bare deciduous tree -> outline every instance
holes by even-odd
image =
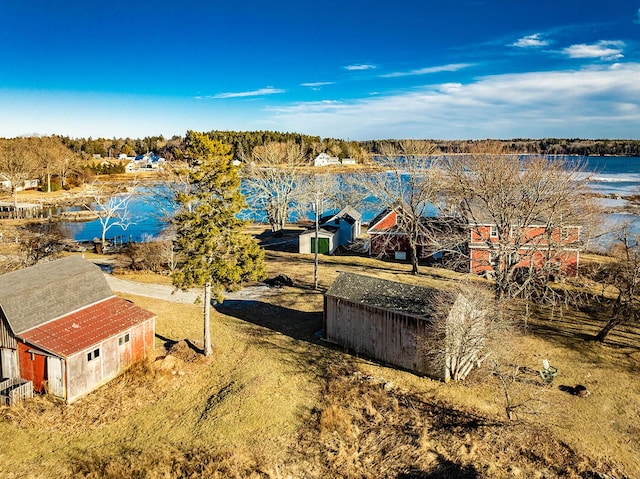
[[[304,166],[305,154],[303,149],[300,145],[293,143],[272,142],[255,147],[250,156],[250,160],[245,162],[243,169],[244,185],[248,205],[255,211],[264,211],[273,232],[282,231],[288,221],[291,207],[299,201],[300,185],[300,169]]]
[[[393,232],[386,236],[389,242],[403,241],[407,244],[413,273],[418,274],[420,258],[456,246],[460,238],[454,238],[454,228],[449,226],[446,221],[441,221],[439,228],[434,228],[427,219],[429,217],[442,216],[444,203],[442,201],[443,178],[437,155],[438,151],[434,145],[422,142],[408,140],[400,142],[397,146],[386,145],[382,150],[382,154],[378,159],[378,170],[372,173],[368,172],[360,176],[360,186],[384,209],[396,211],[398,220]],[[443,234],[442,228],[450,230]]]
[[[37,165],[32,146],[27,138],[16,138],[14,139],[0,139],[0,174],[4,176],[9,183],[11,192],[15,206],[17,206],[17,196],[18,190],[24,186],[25,181],[31,178],[36,173]]]
[[[58,137],[54,136],[50,137],[31,138],[33,151],[37,162],[39,171],[45,176],[46,191],[51,193],[51,177],[57,174],[60,180],[60,186],[64,188],[68,173],[77,167],[78,161],[77,155],[67,148]]]
[[[521,361],[516,357],[512,357],[509,362],[497,357],[493,357],[491,361],[491,374],[498,379],[505,413],[509,421],[521,421],[524,416],[538,415],[548,406],[543,396],[549,389],[549,384],[542,384],[536,370],[528,370],[520,366]]]
[[[432,364],[434,371],[442,371],[445,381],[453,380],[458,381],[464,380],[473,368],[481,364],[496,346],[496,341],[508,326],[505,314],[500,314],[488,291],[480,286],[467,283],[449,291],[441,291],[435,299],[431,325],[426,336],[417,340],[423,356]]]
[[[632,234],[628,225],[624,225],[620,230],[615,241],[610,250],[609,254],[613,261],[602,262],[601,268],[597,273],[597,279],[601,284],[615,288],[615,298],[611,303],[609,320],[596,336],[596,340],[604,342],[611,331],[625,323],[638,323],[640,319],[640,299],[638,295],[640,288],[640,236]]]
[[[22,262],[25,267],[34,265],[45,259],[49,259],[54,258],[59,255],[60,248],[60,244],[66,237],[59,222],[51,221],[43,221],[45,222],[32,223],[25,225],[21,239],[23,254],[23,258]]]
[[[131,262],[131,269],[136,270],[148,270],[156,273],[173,272],[176,266],[175,256],[173,248],[173,244],[171,240],[158,240],[148,239],[138,243],[131,242],[127,244],[126,253],[129,257]]]
[[[93,183],[90,196],[92,204],[85,204],[85,208],[96,212],[101,226],[101,241],[104,246],[106,243],[106,234],[112,227],[117,226],[125,230],[132,224],[132,220],[129,209],[129,205],[131,200],[136,193],[136,180],[130,185],[118,185],[113,187],[103,184]]]
[[[520,157],[504,154],[502,146],[496,143],[469,154],[447,156],[443,162],[448,181],[449,202],[471,226],[486,252],[483,269],[490,271],[495,283],[495,298],[506,298],[530,293],[547,286],[550,279],[568,274],[565,258],[574,250],[580,247],[587,234],[587,228],[595,223],[593,216],[596,210],[589,198],[588,177],[579,163],[572,163],[564,159],[541,156]],[[481,227],[492,225],[491,234],[487,234]]]

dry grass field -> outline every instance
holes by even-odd
[[[516,365],[524,372],[507,390],[516,402],[523,402],[517,423],[506,420],[504,390],[487,364],[461,384],[445,384],[382,365],[322,342],[316,333],[322,328],[323,292],[341,270],[445,288],[460,277],[446,270],[425,268],[420,276],[409,275],[410,266],[351,256],[322,257],[319,271],[320,291],[313,290],[313,256],[271,250],[267,252],[268,275],[287,274],[295,283],[263,298],[225,301],[212,314],[214,356],[207,361],[195,352],[201,337],[201,306],[179,304],[142,297],[124,296],[158,315],[156,357],[68,407],[42,396],[15,408],[0,408],[0,478],[197,478],[467,478],[640,477],[640,331],[630,328],[619,330],[603,345],[588,340],[601,322],[577,311],[537,311],[526,330],[509,336],[505,366]],[[543,386],[537,372],[544,357],[560,370],[552,386]],[[591,393],[583,399],[566,391],[580,383]],[[155,280],[147,274],[140,280]]]

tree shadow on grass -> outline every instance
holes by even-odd
[[[279,362],[302,374],[312,374],[323,378],[328,367],[333,363],[341,359],[342,350],[335,346],[322,341],[321,334],[323,312],[306,312],[253,300],[225,300],[224,303],[215,306],[216,311],[226,316],[235,318],[241,321],[242,332],[248,340],[263,349],[271,352],[278,357]]]
[[[564,344],[570,343],[581,344],[588,342],[594,341],[597,334],[604,326],[606,321],[581,315],[574,314],[574,315],[563,317],[556,317],[552,319],[541,319],[530,321],[528,326],[531,331],[537,335],[547,338],[553,341],[558,341]],[[633,348],[640,349],[640,335],[638,331],[630,326],[624,325],[613,330],[607,337],[603,344],[609,346],[619,348]]]
[[[155,337],[162,341],[165,351],[170,351],[174,346],[180,342],[179,340],[171,339],[156,333]],[[184,339],[185,344],[193,351],[199,354],[204,354],[204,349],[194,342],[194,340],[188,339]]]
[[[585,362],[599,363],[606,357],[617,357],[617,364],[625,367],[629,372],[636,373],[640,371],[640,335],[637,329],[626,325],[612,331],[603,344],[596,341],[595,336],[604,324],[603,320],[581,316],[573,316],[564,318],[544,319],[537,319],[529,322],[528,329],[531,334],[551,343],[564,347],[568,347],[581,353]]]
[[[286,335],[294,339],[312,342],[317,342],[319,338],[318,333],[322,329],[323,321],[323,312],[306,312],[254,300],[225,300],[222,304],[214,305],[215,309],[220,313]]]
[[[437,465],[429,471],[424,471],[413,467],[399,473],[396,477],[396,479],[470,479],[481,477],[475,467],[471,465],[464,465],[458,464],[438,454]]]
[[[154,336],[163,342],[163,347],[167,350],[168,350],[178,342],[177,340],[168,338],[159,334],[156,332]]]

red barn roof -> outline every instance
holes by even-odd
[[[136,325],[154,317],[154,314],[137,306],[130,302],[118,297],[111,297],[100,302],[28,330],[19,335],[24,341],[60,357],[68,357],[127,330]]]

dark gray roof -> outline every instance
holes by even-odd
[[[77,255],[64,258],[5,274],[0,276],[0,307],[14,334],[19,334],[32,328],[107,298],[114,296],[100,268]]]
[[[344,208],[336,215],[334,216],[339,217],[349,217],[355,221],[358,221],[362,219],[362,214],[357,210],[351,206],[350,207],[349,205]]]
[[[339,232],[339,227],[335,226],[325,225],[320,225],[318,231],[319,233],[323,233],[329,235],[334,235],[338,230]],[[315,233],[315,227],[312,227],[307,229],[298,236],[309,235],[314,235]]]
[[[349,224],[353,225],[356,221],[360,221],[363,215],[354,208],[350,206],[347,206],[335,214],[325,215],[321,217],[319,221],[322,224],[334,221],[335,220],[341,218],[348,222]]]
[[[496,221],[495,216],[487,206],[474,201],[465,200],[462,205],[462,211],[470,225],[495,225]],[[533,225],[543,226],[548,223],[548,218],[539,212],[526,219],[526,226],[535,226]],[[518,225],[523,226],[523,219],[519,217],[517,209],[513,209],[513,213],[509,219],[514,226]]]
[[[433,311],[432,301],[437,289],[428,288],[351,273],[341,272],[325,295],[344,299],[352,302],[365,304],[390,310],[399,311],[419,316],[430,317]]]

